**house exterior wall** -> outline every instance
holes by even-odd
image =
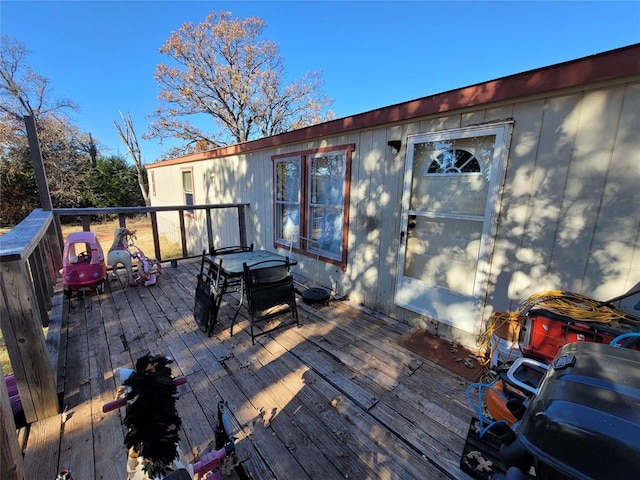
[[[299,255],[297,273],[333,290],[377,312],[472,345],[480,331],[463,332],[394,305],[401,226],[400,222],[407,136],[494,122],[513,121],[513,127],[492,255],[488,266],[489,286],[481,316],[485,321],[492,311],[512,310],[530,295],[547,289],[577,291],[603,301],[637,287],[640,277],[640,116],[640,75],[518,99],[510,102],[489,104],[366,129],[217,158],[162,165],[153,169],[159,195],[152,198],[152,205],[182,204],[178,183],[181,169],[193,167],[196,203],[248,202],[248,238],[259,248],[274,249],[273,155],[337,145],[355,144],[351,172],[347,268],[343,271],[341,267]],[[386,142],[400,139],[404,143],[399,153],[393,156]],[[193,232],[204,231],[204,219],[195,219]],[[220,244],[236,243],[223,237]]]
[[[209,203],[235,203],[234,198],[246,198],[248,186],[239,173],[238,166],[231,164],[235,159],[220,159],[209,162],[196,162],[177,165],[169,169],[152,170],[149,175],[151,205],[176,206],[185,204],[182,177],[182,171],[191,171],[193,178],[193,200],[195,205],[203,205]],[[238,244],[238,218],[236,209],[222,209],[220,210],[211,210],[214,246]],[[196,209],[192,215],[183,215],[186,233],[187,253],[192,256],[198,255],[208,248],[205,211]],[[180,212],[157,212],[158,233],[173,242],[180,243]],[[237,179],[237,187],[229,188],[224,185],[230,185]],[[215,165],[221,163],[226,167],[222,170]],[[253,233],[249,230],[249,239]]]

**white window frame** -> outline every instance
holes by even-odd
[[[185,169],[181,169],[181,186],[182,188],[184,205],[191,206],[195,205],[194,179],[193,172],[193,168],[189,168]],[[185,209],[184,214],[194,217],[195,215],[195,209]],[[188,174],[191,184],[189,189],[185,182],[185,174]],[[191,204],[188,200],[189,194],[191,197]]]

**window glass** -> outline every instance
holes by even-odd
[[[311,251],[317,250],[328,257],[340,259],[342,251],[345,170],[345,152],[339,152],[310,157],[309,178],[309,237],[311,241],[309,247]]]
[[[288,245],[293,243],[294,247],[299,246],[300,228],[300,190],[301,186],[300,177],[300,168],[301,158],[279,160],[275,162],[276,178],[276,236],[278,240]]]
[[[153,171],[151,171],[150,174],[150,180],[151,186],[152,196],[156,197],[156,189],[155,180],[155,176]]]
[[[190,206],[194,206],[194,199],[192,183],[192,170],[186,170],[182,172],[182,184],[184,195],[184,204]],[[185,212],[192,215],[194,214],[194,210],[193,209],[189,210],[185,210]]]
[[[440,153],[432,162],[428,170],[428,174],[479,173],[481,169],[478,161],[473,154],[465,150],[455,149],[451,149]]]
[[[343,247],[346,233],[348,190],[348,178],[349,166],[353,145],[320,150],[312,150],[283,155],[279,158],[274,158],[274,167],[275,243],[281,246],[292,247],[296,250],[345,266],[346,254]]]
[[[413,169],[420,174],[413,175],[410,204],[410,210],[429,211],[439,215],[446,214],[454,214],[483,215],[486,207],[486,189],[482,188],[485,180],[490,174],[490,165],[493,158],[495,135],[484,135],[431,141],[416,143],[413,150]],[[441,181],[446,177],[448,182]]]
[[[183,191],[187,191],[192,192],[192,174],[191,170],[187,170],[182,172]]]

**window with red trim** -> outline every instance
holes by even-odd
[[[280,247],[291,248],[300,253],[316,256],[332,263],[346,266],[350,172],[353,145],[340,146],[279,155],[272,157],[274,165],[274,186],[275,244]]]

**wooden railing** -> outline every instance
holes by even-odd
[[[9,232],[0,237],[0,326],[16,381],[26,421],[32,423],[59,414],[57,379],[58,342],[48,349],[43,329],[50,324],[49,312],[58,307],[52,300],[63,258],[63,239],[60,224],[60,216],[79,216],[84,230],[90,230],[92,215],[118,214],[120,226],[126,226],[126,217],[139,214],[148,214],[151,219],[155,258],[162,261],[157,219],[158,212],[174,211],[178,212],[182,258],[189,258],[185,220],[186,214],[194,217],[200,209],[206,213],[206,245],[211,250],[214,245],[212,211],[218,209],[237,209],[238,243],[247,246],[246,217],[246,204],[186,206],[65,209],[53,209],[35,122],[32,116],[24,116],[29,144],[42,209],[33,210],[29,216]],[[25,479],[24,464],[18,442],[7,441],[15,436],[15,428],[6,386],[3,379],[0,383],[0,478]]]
[[[56,386],[56,375],[46,347],[42,326],[48,326],[53,291],[57,278],[57,271],[62,262],[62,253],[53,213],[35,209],[24,221],[0,238],[0,286],[2,293],[0,304],[0,323],[4,340],[17,382],[26,420],[31,422],[57,414],[59,409]]]
[[[127,217],[142,214],[150,215],[156,260],[162,261],[157,220],[157,212],[178,211],[182,252],[180,259],[195,256],[187,251],[186,230],[184,216],[190,212],[204,210],[206,217],[206,245],[211,249],[214,245],[212,212],[219,209],[237,209],[237,241],[242,245],[247,245],[246,216],[247,204],[213,204],[193,206],[88,208],[82,209],[56,209],[49,211],[37,209],[11,231],[0,237],[0,287],[2,291],[0,307],[0,325],[9,357],[17,382],[26,419],[30,423],[59,413],[56,382],[57,374],[56,352],[48,352],[42,328],[48,325],[53,295],[62,264],[63,240],[60,227],[60,218],[67,216],[79,217],[84,229],[90,230],[92,217],[97,215],[118,214],[120,226],[126,226]],[[0,382],[0,394],[7,391],[4,382]],[[0,403],[2,417],[11,412],[4,412],[4,403]]]
[[[214,243],[214,237],[212,215],[212,210],[229,209],[237,210],[237,238],[240,245],[247,246],[246,215],[247,203],[234,203],[232,204],[214,204],[185,206],[128,207],[57,209],[53,211],[60,217],[79,217],[84,230],[90,230],[91,217],[101,215],[118,215],[120,227],[126,226],[126,219],[133,216],[145,214],[150,216],[153,239],[155,259],[163,261],[160,245],[157,216],[158,212],[178,212],[179,233],[182,252],[181,258],[188,258],[194,255],[187,250],[187,235],[185,223],[186,216],[191,212],[204,210],[206,218],[207,247],[212,250]]]

